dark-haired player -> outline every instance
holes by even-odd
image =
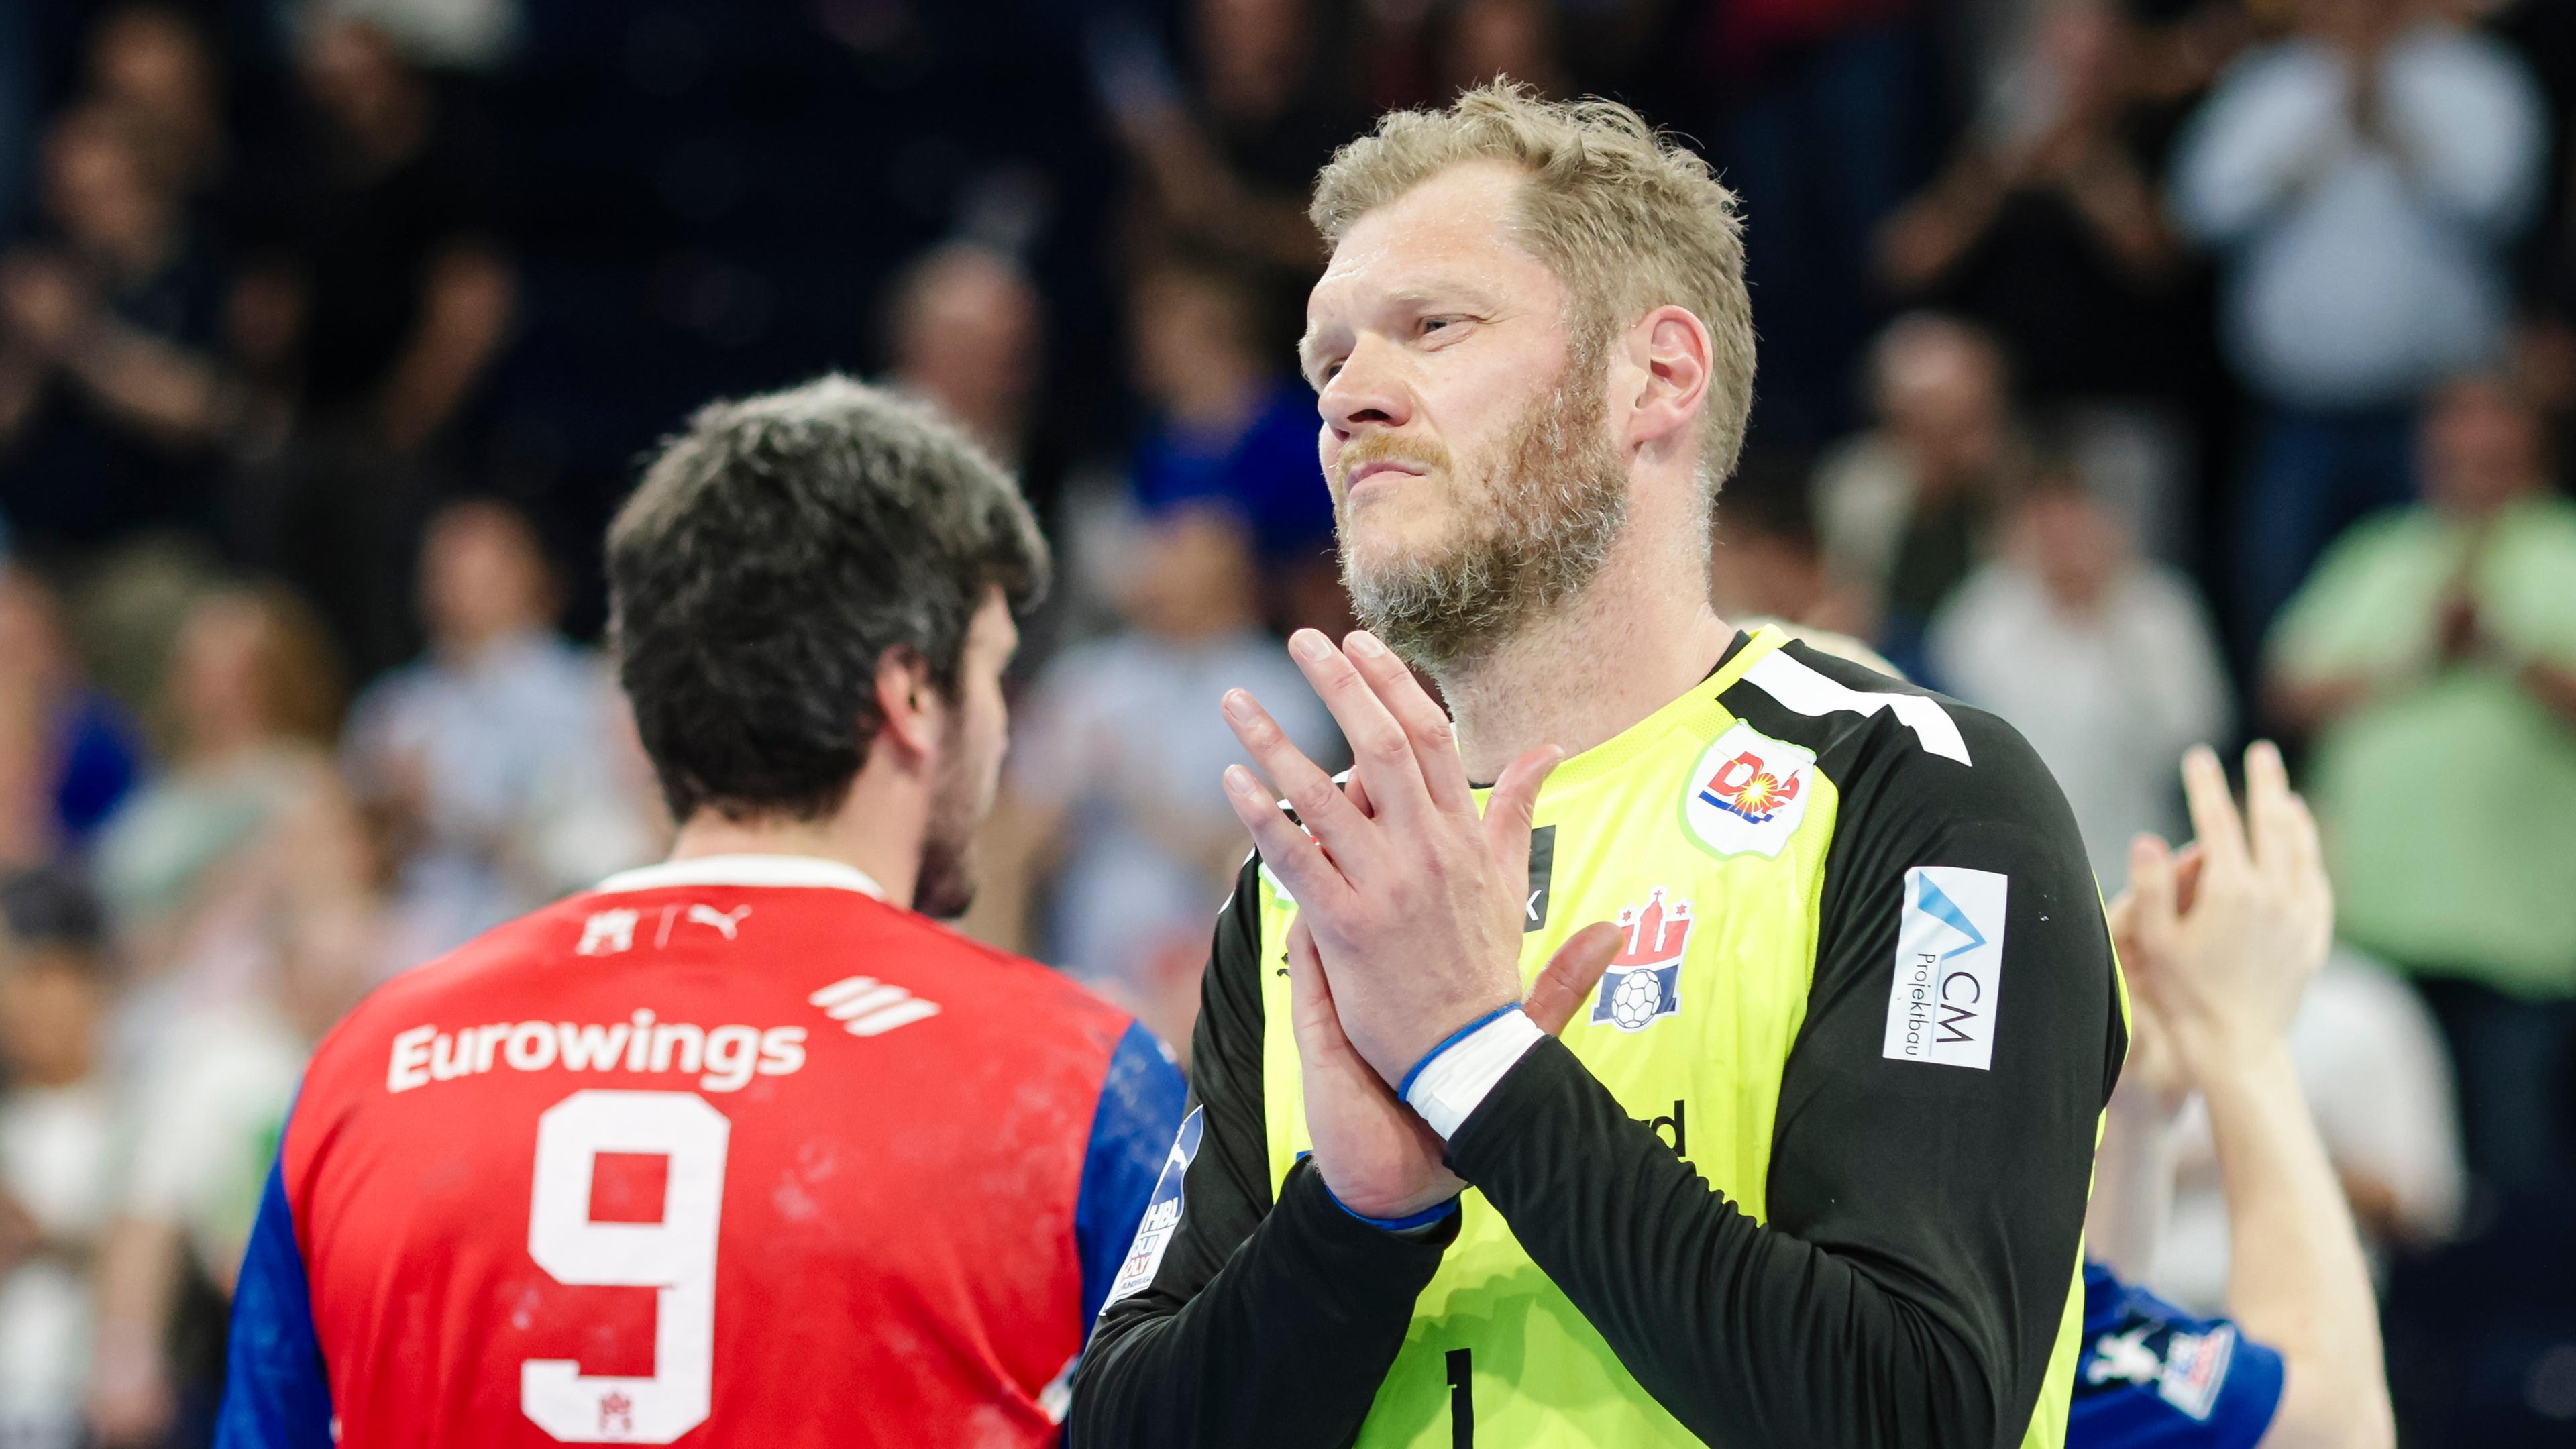
[[[512,923],[380,990],[322,1043],[304,1081],[241,1275],[220,1443],[228,1447],[632,1443],[1030,1446],[1054,1440],[1067,1375],[1143,1209],[1179,1117],[1182,1081],[1141,1027],[1043,968],[975,945],[933,923],[968,904],[971,833],[992,799],[1007,723],[998,680],[1048,567],[1044,544],[1012,483],[949,427],[884,394],[837,378],[700,412],[653,464],[607,539],[618,668],[679,832],[672,857]]]

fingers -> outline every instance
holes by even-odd
[[[1350,889],[1339,868],[1326,855],[1316,839],[1290,820],[1252,772],[1240,764],[1228,766],[1222,778],[1228,803],[1248,830],[1263,862],[1300,903],[1338,905]],[[1339,802],[1339,791],[1326,779],[1326,789]]]
[[[1310,1010],[1319,1008],[1328,1012],[1333,1008],[1329,983],[1321,967],[1320,956],[1304,916],[1301,911],[1292,922],[1283,946],[1283,952],[1290,974],[1292,1011],[1301,1021]]]
[[[2185,754],[2182,769],[2186,797],[2198,844],[2209,861],[2220,870],[2232,872],[2244,866],[2249,858],[2244,828],[2216,753],[2204,745],[2195,745]]]
[[[1346,656],[1371,687],[1381,703],[1403,731],[1412,748],[1430,798],[1437,807],[1457,814],[1474,812],[1473,790],[1457,751],[1452,723],[1444,710],[1428,694],[1410,669],[1368,631],[1353,631],[1345,640]]]
[[[1363,817],[1374,819],[1377,813],[1366,791],[1365,782],[1354,772],[1348,776],[1343,785],[1343,793]]]
[[[1291,1023],[1302,1057],[1318,1061],[1349,1048],[1341,1030],[1329,983],[1302,911],[1292,924],[1284,945],[1290,980]]]
[[[2173,853],[2174,867],[2173,912],[2178,917],[2187,916],[2193,911],[2206,857],[2198,843],[2192,841]]]
[[[1261,774],[1278,790],[1271,800],[1285,800],[1309,830],[1339,848],[1356,833],[1362,817],[1327,773],[1313,763],[1250,693],[1238,688],[1228,691],[1221,702],[1222,714]],[[1255,778],[1251,796],[1262,796]],[[1235,794],[1235,782],[1228,778],[1229,795]]]
[[[2125,958],[2129,949],[2128,944],[2135,931],[2136,895],[2133,887],[2124,891],[2106,906],[2106,923],[2116,948]]]
[[[2171,849],[2161,838],[2143,833],[2133,840],[2130,852],[2130,884],[2122,899],[2128,907],[2129,936],[2119,944],[2136,959],[2123,959],[2133,974],[2151,973],[2156,969],[2158,953],[2172,938],[2176,921],[2176,865]]]
[[[1547,777],[1564,757],[1562,750],[1552,745],[1529,750],[1504,769],[1488,798],[1482,824],[1489,850],[1509,879],[1517,882],[1526,876],[1531,829],[1536,798]]]
[[[1531,987],[1524,1001],[1524,1012],[1548,1035],[1559,1035],[1591,995],[1622,942],[1622,933],[1613,923],[1601,920],[1583,928],[1559,947]]]
[[[2318,826],[2306,801],[2294,792],[2288,796],[2284,811],[2285,889],[2294,906],[2310,923],[2312,935],[2308,952],[2320,968],[2332,948],[2336,915],[2334,890],[2324,859]]]
[[[1366,780],[1370,797],[1381,815],[1401,818],[1428,808],[1431,798],[1413,741],[1357,667],[1319,631],[1301,628],[1290,639],[1290,654],[1342,730],[1352,752],[1354,777]]]
[[[2257,741],[2247,749],[2245,757],[2245,819],[2253,860],[2266,874],[2285,881],[2294,865],[2295,842],[2291,806],[2294,799],[2279,749],[2269,741]]]
[[[2330,916],[2332,888],[2324,861],[2319,828],[2311,809],[2303,797],[2292,793],[2288,802],[2289,823],[2286,828],[2291,877],[2301,889],[2321,893],[2327,898]]]

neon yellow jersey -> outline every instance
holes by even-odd
[[[1451,1165],[1471,1184],[1453,1220],[1397,1238],[1341,1213],[1300,1212],[1318,1236],[1375,1233],[1407,1249],[1343,1316],[1372,1326],[1385,1343],[1367,1363],[1306,1347],[1224,1370],[1190,1396],[1225,1426],[1226,1378],[1299,1374],[1328,1428],[1349,1421],[1361,1446],[1744,1444],[2063,1444],[2080,1320],[2080,1233],[2099,1118],[2126,1041],[2115,965],[2075,826],[2045,769],[1999,721],[1764,633],[1744,640],[1701,687],[1555,771],[1538,799],[1521,966],[1526,980],[1582,925],[1612,919],[1626,934],[1621,954],[1561,1040],[1533,1047],[1450,1139]],[[1128,1434],[1116,1406],[1259,1275],[1225,1265],[1265,1253],[1315,1185],[1281,947],[1296,905],[1256,862],[1221,925],[1197,1044],[1195,1138],[1173,1165],[1174,1231],[1140,1240],[1078,1384],[1075,1443],[1097,1403],[1115,1442],[1220,1442]],[[1224,1442],[1309,1442],[1255,1430]]]

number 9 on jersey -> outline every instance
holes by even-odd
[[[583,1090],[566,1097],[539,1117],[528,1243],[533,1261],[563,1285],[657,1288],[654,1373],[650,1378],[584,1375],[575,1361],[530,1359],[521,1364],[521,1407],[526,1416],[560,1442],[669,1443],[707,1419],[711,1408],[717,1247],[730,1124],[711,1104],[688,1092]],[[601,1154],[655,1154],[668,1158],[666,1197],[660,1223],[594,1222],[589,1218],[596,1159]]]

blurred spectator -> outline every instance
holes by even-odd
[[[452,504],[429,525],[419,568],[423,620],[432,641],[429,655],[372,684],[353,709],[342,752],[346,773],[396,862],[397,949],[407,963],[447,951],[501,922],[651,858],[656,841],[638,803],[646,796],[641,770],[620,771],[631,752],[621,699],[600,662],[553,631],[560,600],[535,531],[523,516],[499,503]]]
[[[1910,672],[1920,672],[1922,634],[1937,606],[1986,553],[1989,531],[2029,471],[2026,451],[2015,424],[2005,362],[1990,336],[1947,317],[1914,313],[1891,324],[1874,345],[1868,367],[1876,427],[1836,446],[1820,461],[1815,484],[1816,527],[1834,581],[1863,592],[1878,617],[1877,642],[1890,658]]]
[[[228,938],[243,931],[264,936],[267,922],[240,906],[245,896],[256,898],[271,844],[289,821],[347,808],[326,752],[340,719],[336,670],[309,610],[279,589],[224,589],[193,606],[176,645],[162,708],[173,745],[170,768],[130,797],[97,838],[93,869],[111,921],[139,974],[153,985],[182,974],[203,973],[188,995],[228,995],[259,986],[260,961],[244,959]],[[365,875],[334,858],[299,861],[286,880],[318,890],[353,885]]]
[[[1258,628],[1254,560],[1235,516],[1202,500],[1158,512],[1120,588],[1130,631],[1068,648],[1044,669],[1019,720],[1007,775],[1009,811],[1031,840],[1047,842],[1034,868],[1047,879],[1043,957],[1126,1002],[1169,1042],[1186,1042],[1206,947],[1210,903],[1223,898],[1226,877],[1242,863],[1243,841],[1217,781],[1240,752],[1217,707],[1226,690],[1240,686],[1282,706],[1278,720],[1289,736],[1319,761],[1341,754],[1337,730],[1278,642]]]
[[[2239,535],[2239,615],[2249,640],[2260,633],[2334,535],[2368,509],[2405,502],[2416,398],[2444,376],[2502,361],[2510,313],[2509,248],[2532,217],[2548,147],[2541,99],[2524,63],[2498,41],[2462,30],[2421,0],[2299,0],[2297,34],[2238,62],[2195,118],[2177,159],[2173,206],[2180,224],[2206,245],[2224,250],[2228,285],[2224,338],[2235,371],[2265,407]]]
[[[1014,471],[1024,466],[1044,341],[1044,304],[1032,279],[1014,258],[978,243],[958,242],[940,246],[912,264],[895,282],[888,309],[889,382],[905,392],[937,404],[998,461]]]
[[[1298,589],[1311,596],[1317,579],[1337,580],[1329,555],[1333,530],[1332,502],[1316,461],[1317,418],[1312,391],[1285,368],[1285,357],[1259,345],[1256,294],[1241,278],[1219,267],[1171,261],[1148,270],[1135,284],[1133,314],[1138,388],[1154,411],[1132,463],[1135,493],[1149,512],[1190,500],[1212,500],[1232,509],[1249,528],[1267,579],[1286,596],[1263,601],[1270,611],[1298,617]]]
[[[188,614],[169,673],[173,768],[137,793],[100,836],[94,871],[133,974],[134,989],[119,1010],[117,1054],[133,1077],[121,1135],[122,1197],[99,1262],[100,1326],[91,1400],[92,1431],[106,1444],[153,1442],[172,1427],[204,1424],[214,1407],[204,1365],[170,1357],[192,1278],[224,1291],[231,1281],[306,1049],[377,972],[384,952],[371,884],[376,868],[325,750],[339,721],[335,674],[317,625],[295,598],[273,587],[208,594]]]
[[[2005,555],[1979,569],[1944,604],[1930,628],[1929,655],[1932,682],[1967,702],[1998,713],[2026,736],[2064,789],[2102,886],[2114,891],[2125,881],[2130,842],[2142,831],[2173,838],[2183,825],[2174,764],[2191,744],[2228,736],[2232,711],[2218,645],[2206,611],[2188,579],[2171,567],[2140,558],[2115,517],[2071,472],[2047,475],[2017,507]]]
[[[0,1056],[8,1086],[0,1095],[0,1441],[16,1449],[70,1449],[83,1442],[83,1409],[92,1328],[91,1259],[111,1205],[113,1110],[100,1052],[108,985],[98,907],[73,875],[38,870],[0,880]]]
[[[2287,1037],[2304,1098],[2376,1270],[2397,1253],[2422,1250],[2446,1238],[2458,1222],[2466,1188],[2450,1067],[2437,1024],[2417,996],[2386,965],[2339,945],[2303,995]],[[2194,1098],[2174,1122],[2172,1147],[2177,1180],[2164,1231],[2145,1275],[2150,1287],[2186,1307],[2213,1313],[2224,1305],[2229,1277],[2231,1239],[2218,1159],[2205,1104]]]
[[[1145,223],[1154,240],[1208,249],[1258,269],[1267,287],[1298,290],[1320,267],[1323,249],[1304,212],[1314,172],[1336,147],[1366,128],[1368,118],[1354,109],[1331,62],[1337,54],[1315,0],[1194,0],[1190,12],[1192,84],[1175,80],[1153,43],[1129,36],[1102,73],[1103,96],[1117,131],[1143,169],[1152,209]]]
[[[1877,237],[1878,270],[1897,295],[1933,300],[1993,328],[2037,393],[2055,397],[2174,392],[2186,353],[2188,321],[2173,304],[2183,258],[2165,222],[2138,109],[2136,29],[2117,0],[2046,0],[2027,52],[2010,63],[1983,115],[1937,182],[1890,218]]]
[[[101,105],[127,119],[142,142],[155,177],[185,199],[204,196],[223,179],[230,158],[217,61],[195,23],[181,9],[147,2],[114,10],[95,29],[88,45],[87,66],[90,95]]]
[[[291,337],[303,449],[265,488],[258,515],[246,521],[249,555],[300,585],[322,607],[359,675],[391,665],[411,650],[405,579],[431,483],[422,466],[466,409],[506,341],[515,310],[516,283],[432,80],[402,58],[381,32],[346,19],[324,18],[311,26],[298,60],[321,130],[310,192],[299,200],[291,262],[275,259],[248,278],[252,321]]]
[[[406,61],[384,34],[363,24],[334,18],[314,25],[299,57],[304,82],[323,128],[317,185],[298,250],[305,265],[302,333],[304,401],[311,425],[361,427],[394,451],[411,452],[431,442],[467,399],[504,339],[513,307],[514,283],[432,80]]]
[[[2576,1065],[2576,780],[2576,505],[2551,494],[2539,418],[2511,382],[2483,376],[2450,383],[2434,396],[2422,435],[2423,503],[2364,522],[2335,544],[2279,620],[2269,645],[2267,702],[2279,718],[2314,739],[2313,788],[2339,888],[2342,934],[2413,974],[2441,1021],[2459,1071],[2471,1168],[2513,1186],[2576,1160],[2565,1084]]]
[[[190,1005],[130,1065],[131,1081],[119,1134],[120,1194],[98,1258],[98,1330],[88,1408],[95,1441],[108,1445],[203,1442],[220,1396],[219,1323],[230,1293],[303,1066],[313,1044],[359,998],[375,954],[363,912],[285,904],[269,942],[276,976],[268,992]],[[347,838],[328,822],[310,818],[287,823],[269,845],[279,865],[306,850],[344,852]]]
[[[315,7],[335,16],[371,26],[418,63],[443,69],[470,71],[495,71],[509,59],[521,31],[520,0],[318,0]]]
[[[227,401],[223,375],[208,351],[219,329],[223,290],[173,186],[160,176],[135,124],[116,110],[90,104],[58,121],[44,148],[44,197],[50,239],[0,257],[0,502],[32,549],[94,549],[151,526],[208,522],[214,444],[225,429]]]
[[[78,853],[131,789],[141,768],[141,744],[134,728],[118,706],[85,683],[64,632],[57,602],[39,579],[22,566],[0,561],[0,866],[37,864],[67,850]]]

